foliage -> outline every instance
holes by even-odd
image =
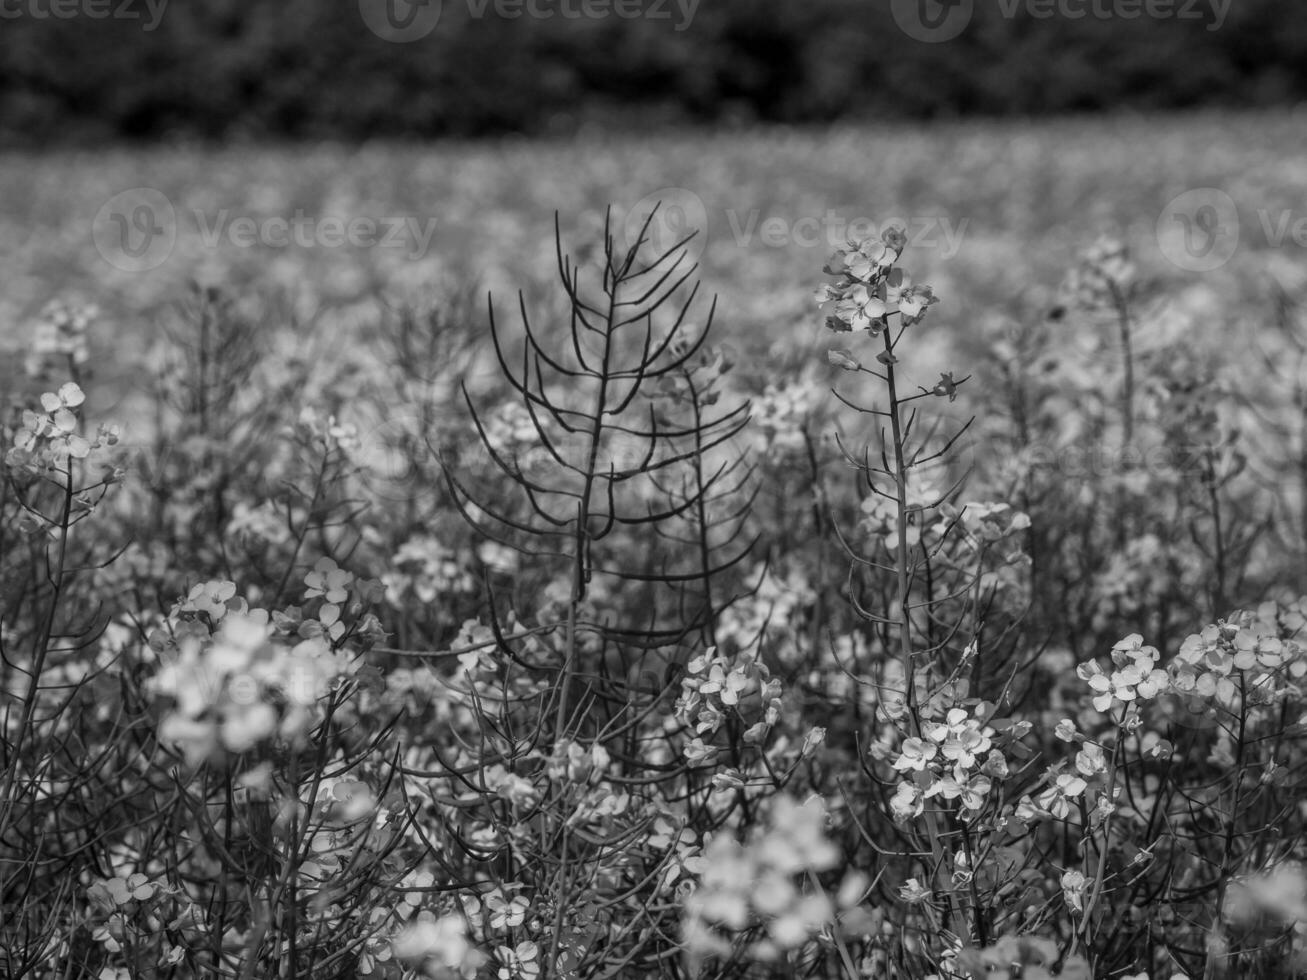
[[[574,257],[556,229],[557,297],[481,312],[460,289],[364,326],[367,345],[320,359],[298,356],[312,325],[264,325],[232,289],[196,286],[153,352],[150,411],[112,423],[88,399],[93,310],[55,303],[35,328],[24,370],[40,391],[10,399],[0,497],[0,848],[6,977],[469,977],[1281,977],[1305,968],[1303,725],[1307,678],[1302,390],[1303,314],[1286,290],[1257,384],[1178,337],[1150,345],[1166,283],[1142,278],[1122,242],[1100,240],[1067,275],[1056,316],[988,330],[974,365],[916,385],[912,361],[951,298],[909,277],[899,228],[840,247],[816,296],[834,338],[821,360],[839,408],[823,416],[816,381],[762,372],[713,337],[714,306],[698,296],[691,240],[651,242],[654,213],[624,243],[611,222]],[[1106,463],[1072,471],[1067,451],[1087,445]]]

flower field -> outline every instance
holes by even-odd
[[[0,819],[0,975],[16,978],[721,978],[1279,978],[1307,974],[1307,371],[1307,147],[1299,113],[869,127],[410,146],[74,151],[0,157]]]

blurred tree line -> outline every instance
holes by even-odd
[[[1221,29],[1212,30],[1216,0],[1194,1],[1193,18],[1035,18],[1021,0],[1013,17],[1002,11],[1013,0],[977,0],[973,21],[957,40],[934,44],[911,40],[896,26],[886,0],[703,0],[687,27],[675,0],[655,0],[665,17],[503,18],[477,0],[444,0],[439,24],[426,38],[406,45],[382,40],[365,26],[356,0],[172,0],[154,30],[145,30],[146,0],[0,0],[0,136],[10,145],[179,136],[204,139],[413,137],[568,131],[588,122],[647,125],[653,122],[816,121],[856,117],[901,118],[1091,111],[1119,106],[1143,109],[1281,104],[1301,100],[1307,92],[1307,23],[1283,0],[1233,0]],[[60,1],[137,13],[138,19],[36,16]]]

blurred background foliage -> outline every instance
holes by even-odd
[[[473,16],[463,0],[445,0],[439,27],[421,41],[404,45],[383,41],[367,29],[353,0],[213,0],[168,4],[156,29],[144,31],[145,4],[132,0],[139,19],[9,17],[0,24],[0,135],[10,145],[92,144],[104,140],[173,138],[211,140],[465,136],[510,133],[567,133],[592,125],[619,128],[665,123],[721,124],[1090,112],[1110,107],[1145,110],[1199,106],[1267,106],[1298,102],[1307,94],[1307,22],[1285,0],[1233,0],[1223,25],[1213,31],[1212,0],[1198,0],[1191,18],[1035,19],[1024,11],[1007,18],[997,2],[979,0],[970,27],[955,41],[931,45],[906,38],[893,21],[887,0],[703,0],[687,27],[673,0],[664,18],[535,19]]]

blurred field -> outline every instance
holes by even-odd
[[[1193,187],[1223,187],[1239,204],[1246,239],[1230,265],[1203,280],[1216,296],[1229,275],[1295,275],[1304,254],[1290,239],[1274,250],[1262,238],[1257,211],[1297,207],[1307,197],[1307,130],[1299,113],[1261,113],[1015,122],[969,122],[803,130],[772,129],[729,135],[694,132],[618,138],[399,145],[140,149],[7,155],[0,159],[0,346],[21,347],[26,324],[52,298],[69,295],[97,303],[107,320],[92,339],[103,358],[131,366],[163,307],[181,296],[189,279],[286,296],[291,309],[333,331],[368,314],[380,298],[417,296],[433,284],[462,283],[500,292],[545,281],[553,275],[552,222],[559,211],[565,234],[577,243],[600,228],[606,202],[617,208],[619,233],[625,212],[648,194],[701,202],[707,226],[702,260],[708,291],[720,293],[720,323],[749,348],[778,353],[824,340],[809,301],[811,287],[845,220],[899,218],[920,229],[948,227],[961,235],[951,248],[937,234],[909,247],[903,264],[945,297],[935,322],[963,330],[979,313],[1038,308],[1077,251],[1105,229],[1124,235],[1147,275],[1190,277],[1162,260],[1154,231],[1168,200]],[[215,248],[204,237],[220,221],[296,216],[312,221],[358,218],[435,224],[428,248],[415,248],[412,234],[394,247],[236,247],[226,237]],[[162,192],[176,211],[177,242],[169,258],[151,272],[125,272],[106,261],[91,240],[97,213],[118,193],[143,186]],[[762,241],[761,223],[779,217],[785,229],[804,218],[818,223],[815,236]]]

